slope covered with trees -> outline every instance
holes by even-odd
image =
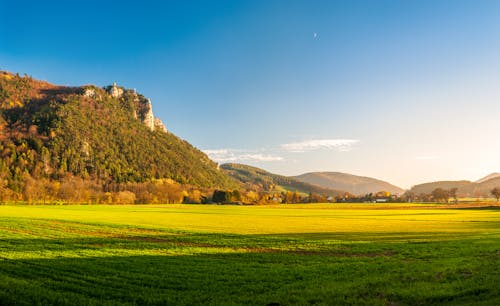
[[[228,163],[220,166],[228,175],[244,184],[247,189],[254,189],[260,191],[286,191],[297,192],[305,194],[312,193],[336,197],[345,193],[339,190],[322,187],[300,181],[292,177],[290,177],[274,174],[259,168],[241,164],[233,163]]]
[[[493,176],[492,178],[485,180],[480,180],[480,182],[473,182],[464,180],[460,181],[439,181],[421,184],[414,186],[409,190],[416,195],[425,194],[429,194],[436,189],[440,188],[447,190],[456,189],[456,193],[458,197],[490,197],[492,189],[496,187],[500,187],[500,177]]]
[[[61,182],[70,177],[75,177],[90,183],[104,191],[114,188],[123,189],[120,185],[157,181],[164,181],[203,188],[233,188],[239,185],[218,169],[217,165],[204,154],[185,141],[162,129],[153,130],[142,122],[140,118],[148,107],[149,100],[131,90],[122,89],[119,97],[111,94],[108,89],[93,86],[73,87],[57,86],[25,76],[21,76],[5,72],[0,72],[0,189],[3,197],[20,198],[29,186],[29,182],[46,182],[46,189],[61,187],[54,182]]]
[[[326,188],[330,188],[344,190],[355,195],[363,195],[372,193],[376,193],[380,191],[386,191],[392,194],[403,194],[404,190],[387,182],[369,177],[358,176],[350,174],[338,172],[313,172],[304,174],[294,177],[297,180],[311,184],[314,184]]]

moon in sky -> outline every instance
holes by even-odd
[[[315,31],[313,34],[314,39],[315,38],[319,37],[318,36],[318,35]]]

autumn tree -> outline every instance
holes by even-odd
[[[293,200],[293,193],[290,191],[285,191],[287,192],[282,195],[283,201],[283,203],[287,203],[289,204],[294,202],[292,202]]]
[[[497,202],[498,201],[500,197],[500,188],[498,187],[496,187],[494,188],[489,192],[496,198]]]
[[[200,190],[195,189],[189,191],[187,196],[183,199],[183,203],[188,203],[197,204],[202,203],[202,194]]]
[[[449,190],[449,196],[453,198],[455,203],[459,202],[458,201],[458,199],[457,192],[458,188],[454,187]]]
[[[257,192],[253,191],[248,191],[245,195],[246,200],[251,203],[256,203],[259,199],[259,194]]]
[[[389,198],[391,197],[391,193],[387,191],[380,191],[375,194],[375,197],[380,199],[381,198]]]
[[[242,197],[240,192],[238,192],[240,191],[235,189],[231,194],[231,201],[234,202],[240,202],[242,201]]]
[[[437,188],[433,190],[431,194],[434,200],[439,202],[442,201],[446,203],[448,203],[448,200],[450,195],[449,190],[448,190],[441,188]]]
[[[136,196],[133,192],[129,191],[121,191],[115,194],[114,193],[113,202],[116,204],[134,204],[136,200]]]
[[[407,190],[409,191],[407,191],[403,194],[402,199],[406,202],[414,202],[416,198],[416,194],[414,192]]]

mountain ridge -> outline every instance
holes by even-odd
[[[491,179],[497,178],[500,177],[500,173],[496,172],[494,172],[480,179],[475,181],[477,183],[482,183]]]
[[[293,177],[299,180],[327,188],[333,188],[347,191],[356,195],[363,195],[371,193],[375,193],[381,191],[387,191],[393,194],[404,194],[404,189],[384,181],[378,179],[365,176],[361,176],[340,172],[334,172],[324,171],[322,172],[309,172]]]
[[[491,190],[496,187],[500,187],[500,176],[493,176],[488,179],[489,174],[488,176],[475,182],[466,180],[450,181],[438,181],[419,184],[412,187],[410,191],[415,194],[420,194],[431,193],[434,189],[438,188],[447,189],[457,188],[457,195],[460,197],[489,197],[491,194]]]
[[[296,191],[304,194],[313,193],[327,195],[334,197],[341,195],[346,192],[345,191],[327,188],[303,182],[296,180],[295,178],[272,173],[260,168],[238,163],[228,163],[220,165],[220,168],[226,172],[231,177],[245,185],[249,189],[254,189],[264,191],[287,191],[294,192]]]

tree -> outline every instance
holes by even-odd
[[[500,188],[498,187],[493,188],[490,192],[491,192],[491,193],[496,199],[498,201],[500,197]]]
[[[136,196],[133,192],[129,191],[120,191],[114,195],[114,203],[119,204],[134,204],[136,200]]]
[[[402,197],[404,201],[408,202],[412,202],[415,201],[416,197],[415,193],[411,191],[409,191],[409,190],[405,192]]]
[[[286,192],[283,196],[283,203],[287,203],[288,204],[293,203],[293,193],[290,191],[286,191]]]
[[[220,190],[214,190],[212,198],[212,201],[216,203],[221,204],[226,202],[228,198],[228,195],[226,191]]]
[[[459,202],[458,201],[457,192],[458,188],[454,187],[449,190],[449,196],[453,198],[455,203]]]
[[[251,190],[247,192],[245,196],[247,201],[254,204],[258,202],[259,198],[259,196],[257,192]]]
[[[441,200],[446,203],[448,203],[448,200],[450,195],[449,190],[446,190],[442,188],[437,188],[432,191],[432,196],[435,201],[440,202]]]
[[[421,192],[423,193],[420,193],[417,197],[419,201],[424,202],[430,202],[434,199],[433,198],[432,194],[425,193]]]
[[[380,191],[375,194],[376,199],[377,198],[389,198],[391,197],[391,193],[387,191]]]
[[[231,201],[234,202],[240,202],[242,201],[242,197],[240,192],[238,192],[240,191],[235,189],[231,194]]]

